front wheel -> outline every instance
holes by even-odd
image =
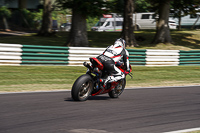
[[[121,79],[123,80],[117,81],[119,82],[117,86],[111,91],[109,92],[109,96],[112,98],[117,98],[121,95],[124,90],[126,83],[126,79]]]
[[[83,101],[87,100],[89,96],[90,96],[93,89],[93,81],[90,75],[86,74],[81,76],[75,81],[75,83],[73,85],[71,92],[71,94],[72,98],[76,101]]]

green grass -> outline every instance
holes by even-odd
[[[156,44],[151,44],[153,38],[155,34],[155,30],[147,30],[143,31],[135,31],[135,35],[138,39],[138,37],[143,38],[142,41],[136,41],[139,45],[139,47],[133,47],[136,49],[166,49],[179,50],[183,50],[200,49],[200,32],[199,30],[187,31],[180,31],[172,30],[171,32],[171,36],[174,42],[173,44],[162,44],[164,43]],[[12,43],[17,44],[38,45],[48,45],[61,46],[65,46],[66,41],[69,33],[67,32],[58,32],[55,36],[47,37],[40,37],[35,35],[37,34],[31,34],[24,36],[15,36],[1,37],[0,43]],[[115,40],[116,39],[120,37],[120,32],[88,32],[88,37],[89,43],[91,47],[106,47],[109,45],[113,44]]]
[[[184,132],[187,133],[200,133],[200,131],[193,131],[191,132]]]
[[[86,72],[86,68],[84,67],[57,66],[0,66],[0,92],[7,92],[30,91],[54,90],[72,89],[71,88],[74,82],[78,77]],[[165,86],[191,85],[200,85],[200,67],[192,66],[165,67],[151,67],[133,66],[133,80],[128,75],[127,80],[127,87],[144,87]]]

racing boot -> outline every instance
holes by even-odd
[[[105,89],[106,87],[105,83],[106,79],[100,78],[99,83],[100,81],[100,89]]]
[[[100,81],[103,85],[103,87],[107,89],[106,84],[107,86],[107,82],[108,83],[116,82],[116,78],[115,80],[114,76],[109,76],[105,79],[102,79],[101,77]]]

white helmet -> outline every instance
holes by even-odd
[[[121,38],[120,38],[116,40],[114,44],[116,48],[117,47],[121,47],[120,46],[124,48],[126,47],[126,45],[125,40],[124,40]]]

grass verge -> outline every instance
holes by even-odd
[[[78,77],[86,72],[86,68],[84,67],[57,66],[0,66],[0,92],[11,92],[34,91],[58,90],[68,89],[72,89],[71,88],[74,82]],[[196,85],[200,85],[200,67],[194,66],[189,66],[167,67],[153,67],[133,66],[133,80],[128,75],[127,79],[127,83],[126,87],[144,87],[167,86],[175,86]]]
[[[200,131],[194,131],[192,132],[186,132],[189,133],[200,133]]]
[[[172,44],[162,44],[164,43],[157,44],[153,44],[151,43],[153,39],[155,34],[155,30],[146,30],[142,31],[135,31],[135,37],[140,38],[137,43],[139,44],[139,47],[133,47],[136,49],[156,49],[177,50],[185,50],[200,49],[200,32],[199,30],[187,31],[180,31],[172,30],[171,33],[172,40],[175,42]],[[22,36],[13,36],[1,37],[0,43],[11,43],[16,44],[16,43],[20,44],[33,45],[47,45],[52,46],[50,45],[57,46],[65,46],[66,41],[68,37],[69,32],[59,32],[54,36],[48,37],[44,37],[36,36],[36,32],[35,34],[30,34]],[[109,45],[113,44],[116,39],[120,37],[120,32],[88,32],[88,38],[90,46],[91,47],[106,47]]]

